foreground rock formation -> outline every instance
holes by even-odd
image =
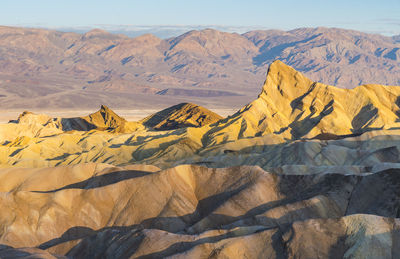
[[[105,106],[89,116],[76,118],[55,118],[25,112],[15,121],[0,126],[0,206],[0,258],[26,257],[43,258],[161,258],[166,257],[195,258],[396,258],[400,256],[400,127],[398,102],[400,91],[397,87],[363,85],[349,91],[314,82],[278,60],[271,65],[262,91],[257,99],[226,119],[204,108],[193,104],[178,104],[137,122],[128,122]]]
[[[177,256],[192,257],[227,256],[232,258],[243,257],[278,257],[300,254],[305,257],[322,258],[360,257],[375,255],[379,258],[396,258],[400,252],[396,246],[400,240],[400,221],[393,219],[400,216],[399,204],[400,186],[399,170],[391,170],[363,176],[334,174],[303,175],[279,175],[266,172],[257,167],[236,167],[224,169],[212,169],[196,166],[182,166],[162,171],[150,166],[140,166],[116,167],[104,164],[86,164],[75,166],[38,169],[9,169],[0,171],[2,197],[0,201],[3,207],[0,217],[2,223],[1,242],[5,246],[1,252],[6,258],[10,250],[17,253],[13,248],[34,247],[51,253],[83,258],[100,256],[117,257],[154,257]],[[35,250],[28,253],[40,253]]]
[[[399,203],[400,175],[398,170],[390,170],[368,175],[323,174],[302,176],[296,175],[279,175],[266,172],[259,168],[246,166],[221,169],[210,169],[203,167],[187,165],[161,171],[151,166],[116,167],[104,164],[85,164],[74,166],[38,169],[9,169],[0,171],[2,197],[0,219],[2,223],[1,241],[4,246],[0,252],[5,258],[11,254],[33,253],[38,255],[42,251],[79,258],[108,257],[163,257],[167,256],[196,257],[263,257],[276,258],[299,255],[314,258],[368,257],[374,255],[378,258],[396,258],[399,254],[398,246],[400,239],[400,221],[394,218],[400,216]],[[40,250],[20,250],[24,247],[35,247]]]

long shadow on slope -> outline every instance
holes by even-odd
[[[269,230],[266,228],[262,228],[257,231],[248,233],[244,232],[240,233],[239,231],[235,232],[235,231],[225,233],[221,235],[202,238],[194,241],[188,242],[178,242],[171,245],[166,249],[149,254],[137,257],[138,259],[157,258],[163,258],[181,253],[188,251],[196,246],[204,244],[216,243],[220,241],[225,239],[243,237],[257,233],[262,231]],[[275,255],[277,259],[285,258],[284,246],[281,242],[280,245],[272,245],[275,251]],[[272,244],[276,244],[281,235],[272,235],[271,242]],[[279,229],[274,229],[274,232],[279,232]],[[214,251],[216,256],[219,251]]]
[[[63,190],[70,189],[90,189],[102,187],[120,182],[126,180],[141,177],[152,174],[152,173],[144,171],[132,170],[126,170],[122,171],[118,171],[92,177],[80,182],[67,185],[63,187],[57,189],[46,191],[30,191],[37,193],[52,193]]]
[[[370,126],[378,117],[378,109],[374,106],[372,104],[368,104],[364,106],[363,106],[360,111],[353,119],[351,123],[352,123],[352,132],[355,133],[365,132],[367,131],[380,129],[384,128],[371,128]]]
[[[202,158],[194,162],[199,165],[205,165],[212,168],[226,167],[238,165],[260,166],[265,170],[293,166],[308,166],[312,167],[317,166],[342,167],[358,167],[363,168],[363,173],[369,173],[374,166],[378,166],[381,163],[400,163],[400,136],[396,135],[385,136],[381,135],[377,135],[365,140],[365,138],[351,138],[361,135],[359,134],[339,135],[323,133],[311,139],[303,139],[295,141],[274,144],[256,145],[250,145],[246,147],[240,147],[220,145],[204,150],[199,154]],[[224,147],[230,147],[230,149],[224,149]],[[262,137],[259,142],[263,142]]]
[[[263,215],[270,210],[303,201],[310,200],[311,198],[323,196],[329,198],[335,195],[341,195],[346,199],[350,199],[350,194],[344,189],[357,184],[359,176],[348,176],[336,174],[328,174],[323,176],[315,175],[280,175],[277,182],[277,197],[285,197],[277,200],[273,200],[255,207],[249,210],[241,216],[231,217],[231,216],[209,213],[207,221],[209,228],[229,228],[241,225],[230,225],[236,222],[241,222],[245,225],[256,225],[261,224],[270,227],[276,227],[278,223],[284,219],[271,219]],[[304,204],[304,208],[288,211],[288,215],[282,217],[304,219],[298,216],[303,214],[300,211],[307,210],[310,205]],[[188,229],[189,233],[197,233],[202,224],[194,225]],[[311,218],[319,218],[322,214],[316,214]],[[344,216],[342,215],[330,215],[333,216]],[[263,219],[257,216],[262,215]],[[202,231],[207,230],[202,228]]]
[[[178,217],[156,217],[147,219],[138,224],[127,226],[120,226],[106,227],[99,230],[94,230],[90,228],[82,226],[78,226],[70,228],[59,237],[45,242],[37,247],[41,249],[47,249],[63,243],[89,237],[108,230],[115,230],[123,232],[126,232],[138,229],[150,228],[163,230],[176,233],[185,230],[185,227],[199,221],[202,218],[208,215],[220,205],[226,201],[226,200],[242,191],[248,187],[248,184],[243,184],[237,188],[211,196],[199,201],[197,207],[193,213]],[[59,189],[64,189],[64,187]]]
[[[266,226],[259,231],[270,230],[275,229],[276,231],[271,242],[278,255],[284,257],[286,252],[285,247],[290,242],[292,237],[282,243],[282,234],[290,230],[291,225],[294,221],[305,220],[315,218],[339,218],[347,215],[356,214],[372,214],[389,217],[398,217],[400,194],[400,170],[389,170],[377,174],[366,176],[354,176],[334,175],[318,176],[282,176],[283,178],[279,185],[279,189],[282,195],[288,195],[293,197],[279,201],[274,204],[264,204],[249,211],[242,216],[236,217],[232,217],[224,215],[212,215],[216,218],[223,218],[225,222],[230,221],[235,222],[261,214],[271,209],[287,205],[295,202],[307,200],[309,198],[323,195],[330,198],[331,201],[335,201],[340,194],[344,195],[348,201],[345,213],[338,215],[330,215],[318,214],[319,209],[315,210],[316,214],[305,218],[301,216],[309,208],[305,202],[304,208],[293,210],[288,209],[288,213],[277,219],[273,219],[263,216],[252,222],[248,221],[241,226],[262,225]],[[148,258],[168,256],[187,251],[195,246],[199,244],[208,243],[213,243],[231,236],[218,236],[210,240],[200,240],[192,242],[178,242],[163,250],[158,252],[146,255],[140,258]],[[337,238],[331,247],[328,251],[330,258],[341,258],[347,250],[349,244],[345,243],[345,230],[342,235],[338,234]],[[365,192],[367,186],[371,186],[372,183],[376,183],[369,192],[372,193],[366,200],[355,193],[361,192]],[[388,203],[395,204],[396,209],[388,213],[387,209]],[[353,186],[352,192],[348,192],[343,183],[348,183]],[[274,222],[276,225],[264,225],[263,222]],[[208,230],[222,228],[217,226],[212,226]],[[321,203],[315,204],[315,208],[325,205]],[[231,229],[239,225],[232,225],[224,229]],[[333,228],[329,235],[338,232]],[[400,231],[395,231],[399,237]],[[371,199],[370,203],[365,201]],[[375,210],[378,208],[382,209],[379,211]],[[380,192],[380,196],[375,194]],[[208,222],[214,222],[212,219]]]
[[[135,229],[140,229],[149,228],[158,229],[175,233],[185,231],[186,227],[194,224],[203,218],[210,215],[217,207],[224,203],[229,199],[249,187],[251,183],[245,183],[237,188],[213,195],[199,201],[195,210],[193,213],[188,214],[178,217],[159,217],[149,218],[137,224],[129,226],[120,226],[106,227],[99,230],[95,230],[85,227],[79,226],[71,228],[58,238],[50,240],[38,246],[40,249],[47,249],[65,242],[72,241],[96,234],[109,229],[113,229],[126,232]],[[236,217],[225,216],[231,220],[235,219]],[[278,203],[270,204],[270,207],[276,206]],[[62,187],[61,189],[66,189],[66,187]]]
[[[97,257],[104,257],[105,254],[112,255],[113,258],[128,258],[134,255],[134,254],[141,244],[145,237],[145,234],[140,230],[144,229],[133,229],[126,231],[121,231],[113,229],[109,229],[98,232],[98,235],[83,239],[80,243],[72,248],[66,255],[75,258],[87,258],[94,255]],[[188,241],[177,240],[165,249],[152,253],[136,257],[139,258],[163,258],[188,251],[189,250],[196,246],[204,244],[214,244],[225,239],[243,237],[267,230],[269,229],[261,227],[254,231],[236,231],[234,230],[226,233],[213,236],[204,237],[196,240]],[[277,256],[276,258],[283,258],[284,248],[282,243],[277,240],[282,235],[271,235],[271,241],[276,244],[273,248]],[[273,232],[279,232],[279,229],[272,229]],[[99,243],[103,245],[100,247],[95,245]]]
[[[186,128],[179,129],[167,131],[165,133],[157,135],[142,136],[138,136],[135,141],[132,141],[131,138],[127,140],[121,144],[114,144],[109,147],[112,148],[119,148],[124,145],[129,146],[137,146],[138,148],[132,152],[132,160],[128,162],[134,163],[138,161],[143,161],[151,157],[155,154],[161,150],[164,150],[170,147],[174,147],[174,145],[180,142],[184,141],[186,144],[186,146],[191,146],[188,143],[189,138],[186,138],[185,134],[186,132]],[[164,138],[167,140],[165,141],[160,141],[158,146],[151,148],[145,148],[147,143]],[[196,146],[198,145],[194,142],[191,142]],[[98,161],[101,162],[107,162],[105,161]]]
[[[221,122],[224,123],[226,122],[231,118],[229,117],[225,118],[220,120],[220,121],[210,125],[213,126],[214,126],[202,136],[201,141],[203,147],[210,145],[209,140],[209,136],[210,136],[214,133],[225,128],[227,128],[231,125],[237,122],[240,118],[241,117],[237,117],[233,119],[226,124],[221,126],[219,126]],[[225,142],[227,141],[227,135],[226,138],[222,141]],[[238,112],[233,115],[234,117]],[[246,109],[248,110],[249,108],[247,107]],[[221,133],[219,134],[224,134],[222,133]]]
[[[396,122],[400,122],[400,96],[396,99],[395,103],[399,109],[395,112],[395,113],[398,118],[397,117]]]
[[[296,229],[292,224],[270,229],[266,228],[259,228],[254,231],[243,232],[233,231],[223,234],[203,238],[191,241],[187,241],[183,238],[179,239],[169,238],[168,234],[164,236],[166,240],[174,241],[167,247],[162,250],[162,241],[155,239],[153,243],[159,243],[161,250],[136,257],[134,258],[163,258],[173,256],[181,255],[196,247],[206,244],[212,245],[204,248],[203,252],[209,251],[209,258],[219,258],[220,253],[224,251],[226,247],[228,252],[230,245],[229,238],[242,238],[259,233],[265,233],[257,239],[265,241],[260,248],[257,243],[247,243],[246,247],[250,253],[259,257],[271,256],[270,258],[287,258],[294,253],[298,254],[307,255],[307,258],[344,258],[345,254],[349,255],[353,251],[352,255],[357,254],[357,249],[352,249],[361,246],[357,243],[361,240],[366,241],[364,247],[374,248],[378,249],[378,254],[382,255],[382,251],[391,258],[399,258],[400,254],[396,245],[400,239],[400,230],[393,224],[389,231],[380,232],[378,231],[373,234],[361,235],[356,239],[352,236],[346,233],[346,226],[339,220],[322,220],[313,225],[313,222],[306,222],[303,226],[301,234],[295,233]],[[100,238],[85,239],[66,254],[71,257],[75,258],[86,258],[90,257],[99,258],[127,258],[135,255],[137,248],[141,246],[145,236],[142,231],[138,231],[134,230],[132,234],[136,235],[133,239],[131,233],[110,233],[111,231],[102,234],[103,237],[108,235],[108,239]],[[361,227],[356,230],[359,233],[363,233],[364,229]],[[387,243],[388,238],[394,241],[391,243]],[[225,240],[227,241],[219,244],[217,243]],[[246,243],[245,239],[240,240]],[[257,254],[256,251],[261,253]]]
[[[74,117],[76,118],[62,118],[61,120],[62,130],[65,131],[77,130],[78,131],[89,131],[97,128],[97,126],[79,117]]]
[[[303,99],[308,95],[314,90],[317,83],[315,81],[304,94],[294,99],[290,104],[292,110],[291,114],[293,114],[296,108],[297,109],[301,111],[303,108]],[[313,107],[312,105],[310,108],[310,110],[312,106]]]
[[[320,33],[312,36],[303,40],[292,42],[282,44],[274,47],[268,50],[264,51],[262,50],[265,48],[264,46],[259,49],[263,52],[261,52],[262,53],[253,58],[253,64],[257,66],[259,66],[263,64],[269,60],[273,60],[280,56],[283,51],[287,48],[289,48],[297,45],[298,44],[305,43],[314,39],[322,35],[322,33]]]
[[[150,221],[159,220],[158,217],[146,220],[140,224],[129,226],[116,226],[103,228],[98,230],[94,230],[90,228],[78,226],[68,229],[62,236],[48,241],[38,246],[39,249],[48,249],[61,244],[72,241],[81,240],[76,246],[72,247],[66,255],[75,258],[86,258],[95,254],[100,255],[106,252],[110,253],[109,248],[112,247],[116,250],[110,254],[122,254],[125,258],[132,256],[136,251],[145,235],[140,230],[149,229],[158,229],[168,231],[168,225],[173,223],[176,220],[180,222],[179,217],[161,218],[160,220],[165,222],[164,229],[150,225]],[[215,236],[207,237],[193,241],[179,242],[173,244],[164,250],[147,255],[142,256],[141,258],[159,258],[187,251],[195,246],[208,243],[216,243],[224,239],[230,238],[247,236],[258,232],[270,229],[266,227],[261,227],[255,231],[237,231],[230,232]],[[283,247],[275,244],[274,249],[278,250],[276,254],[282,254]],[[122,246],[122,242],[130,242],[129,245]],[[94,248],[92,244],[102,243],[100,247],[95,244]],[[212,228],[216,230],[221,228]],[[130,238],[134,235],[134,239]],[[226,218],[232,218],[228,216]]]
[[[66,231],[59,237],[48,241],[43,243],[38,246],[39,249],[47,249],[65,242],[81,239],[90,236],[94,235],[99,231],[96,231],[88,227],[80,226],[74,226],[76,227],[72,227]]]
[[[143,229],[157,229],[179,234],[197,234],[206,230],[225,229],[241,226],[265,226],[264,230],[277,227],[282,228],[291,222],[313,218],[340,217],[352,214],[372,214],[389,217],[399,217],[400,205],[400,170],[391,170],[365,176],[329,174],[325,175],[282,175],[277,182],[278,197],[286,197],[256,206],[240,216],[223,215],[214,213],[217,208],[247,189],[252,185],[251,180],[234,189],[207,197],[206,199],[200,200],[194,212],[180,217],[160,217],[150,218],[132,226],[113,226],[95,230],[85,227],[74,227],[68,230],[61,236],[41,244],[38,248],[45,249],[67,242],[80,239],[90,238],[95,239],[104,237],[104,232],[111,231],[110,233],[126,233]],[[304,202],[302,207],[295,210],[284,207],[295,203],[308,200],[314,197],[323,197],[334,203],[341,200],[347,203],[340,206],[346,208],[339,211],[335,214],[325,215],[321,208],[326,206],[326,202],[319,204]],[[232,236],[224,235],[207,240],[203,240],[181,244],[177,244],[167,249],[163,252],[165,256],[173,252],[183,252],[199,244],[219,241]],[[280,208],[284,210],[284,214],[279,218],[268,218],[265,213],[274,208]],[[207,225],[196,224],[207,218]],[[134,253],[134,249],[129,251],[130,255]],[[311,209],[312,205],[319,209]],[[369,195],[363,195],[366,191]]]
[[[333,108],[334,100],[332,99],[323,109],[317,116],[313,117],[316,111],[312,111],[307,117],[300,121],[296,119],[296,120],[289,125],[289,128],[291,128],[291,133],[293,137],[293,139],[298,139],[302,137],[308,133],[326,116],[332,113],[334,109]]]
[[[41,250],[28,248],[18,248],[10,247],[11,246],[1,249],[0,247],[0,258],[2,259],[6,259],[27,258],[53,258],[62,259],[66,258],[66,257],[58,255],[54,255],[50,253],[47,253]]]

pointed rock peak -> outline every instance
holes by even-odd
[[[111,117],[117,118],[121,120],[125,120],[125,119],[116,114],[116,113],[107,106],[105,105],[101,105],[99,111],[95,113],[91,114],[93,115],[98,113],[102,114],[103,118],[104,117],[112,118]]]
[[[279,60],[276,60],[270,64],[267,74],[267,78],[270,77],[278,77],[276,76],[285,77],[292,77],[300,75],[304,77],[300,72],[296,70],[292,67]]]
[[[269,67],[268,72],[268,73],[279,70],[283,70],[287,69],[296,71],[295,69],[290,66],[285,64],[285,63],[280,60],[276,60],[272,62]]]
[[[18,120],[28,115],[33,114],[35,113],[28,111],[24,111],[23,113],[19,115]]]
[[[292,91],[294,89],[308,89],[310,85],[314,83],[314,82],[307,78],[302,73],[287,65],[279,60],[277,60],[270,64],[267,74],[266,81],[265,81],[262,93],[266,93],[273,89],[278,90],[283,94],[288,91]]]
[[[175,105],[149,116],[142,121],[145,126],[153,128],[157,130],[170,130],[179,128],[192,127],[198,127],[213,123],[221,119],[221,116],[211,111],[204,107],[195,104],[189,103],[182,103]]]
[[[113,129],[117,128],[124,125],[126,121],[125,119],[119,116],[113,111],[105,105],[101,105],[100,109],[97,111],[84,117],[66,118],[62,118],[61,122],[63,131],[77,130],[80,131],[88,131],[94,129],[99,129],[99,130],[112,128]]]
[[[111,128],[115,128],[120,126],[126,122],[126,120],[118,115],[113,111],[105,105],[101,105],[100,109],[98,111],[87,116],[82,118],[83,119],[98,128],[105,128],[103,127]]]
[[[100,111],[109,112],[109,111],[114,112],[107,106],[102,104],[100,107]]]

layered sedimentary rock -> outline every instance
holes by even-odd
[[[218,135],[217,142],[221,139],[233,139],[275,134],[287,139],[296,139],[317,137],[321,138],[325,136],[360,134],[371,130],[394,129],[399,127],[400,101],[400,88],[396,86],[370,85],[364,85],[351,89],[342,89],[312,81],[299,72],[277,60],[269,68],[267,77],[261,93],[258,98],[230,118],[220,123],[221,127],[226,130],[227,134],[220,134],[223,129],[210,136]]]
[[[0,126],[1,145],[0,152],[5,155],[0,157],[2,166],[47,166],[88,162],[103,162],[118,165],[133,163],[152,163],[164,168],[183,163],[207,163],[212,166],[224,166],[245,164],[261,166],[268,169],[290,165],[343,166],[371,166],[372,161],[397,162],[399,118],[399,104],[400,88],[393,86],[364,85],[350,90],[338,88],[311,81],[303,75],[280,61],[276,61],[270,66],[266,80],[261,93],[258,98],[233,115],[224,119],[202,107],[190,104],[183,104],[171,107],[138,122],[128,122],[104,106],[97,113],[84,117],[68,119],[63,118],[53,119],[44,115],[26,114],[19,119],[19,124],[11,123]],[[291,155],[297,150],[302,150],[301,154]],[[392,152],[382,152],[386,148]]]
[[[196,258],[396,258],[400,256],[400,130],[398,99],[400,95],[399,87],[363,85],[351,90],[340,89],[311,81],[295,70],[278,61],[271,65],[262,91],[258,98],[233,115],[222,118],[204,108],[191,104],[176,105],[137,122],[128,122],[103,105],[98,112],[85,117],[73,118],[56,118],[24,112],[17,121],[0,126],[0,207],[0,257],[79,258],[158,258],[163,257]]]
[[[188,103],[183,103],[170,107],[152,115],[142,120],[143,125],[150,127],[157,130],[170,130],[179,128],[194,127],[198,127],[210,124],[218,121],[223,118],[215,113],[203,107],[194,104]]]
[[[100,256],[111,257],[133,257],[146,256],[151,257],[180,256],[186,257],[227,256],[231,258],[244,257],[293,257],[297,254],[310,257],[370,256],[375,255],[381,258],[396,258],[399,252],[396,247],[399,241],[400,222],[392,218],[399,217],[400,177],[399,170],[390,170],[364,176],[335,174],[301,175],[280,175],[266,172],[259,168],[245,166],[222,169],[210,169],[203,167],[187,165],[161,171],[154,167],[144,166],[116,167],[104,164],[86,164],[74,166],[39,169],[4,169],[0,171],[2,211],[0,217],[2,228],[0,239],[6,250],[35,247],[50,253],[83,258]]]
[[[52,30],[8,27],[0,26],[0,69],[0,109],[49,109],[94,108],[104,104],[120,109],[143,108],[163,108],[182,102],[192,102],[208,107],[234,108],[238,109],[255,98],[259,90],[258,83],[265,78],[265,67],[278,59],[301,71],[314,80],[336,85],[343,88],[351,88],[361,84],[370,83],[392,85],[400,85],[400,43],[398,38],[335,28],[305,28],[288,31],[271,30],[253,31],[242,34],[224,32],[211,29],[193,30],[176,37],[161,39],[149,34],[133,38],[96,29],[83,34],[58,32]]]

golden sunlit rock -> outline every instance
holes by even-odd
[[[348,90],[311,81],[299,72],[277,60],[270,65],[264,85],[258,98],[230,116],[224,118],[205,108],[191,103],[181,103],[134,122],[127,121],[104,105],[96,112],[84,117],[64,118],[24,112],[14,121],[0,126],[0,257],[55,258],[160,258],[168,257],[187,258],[296,258],[300,255],[307,258],[399,258],[400,205],[400,88],[395,86],[364,85]],[[102,31],[94,31],[84,37],[103,35]]]

